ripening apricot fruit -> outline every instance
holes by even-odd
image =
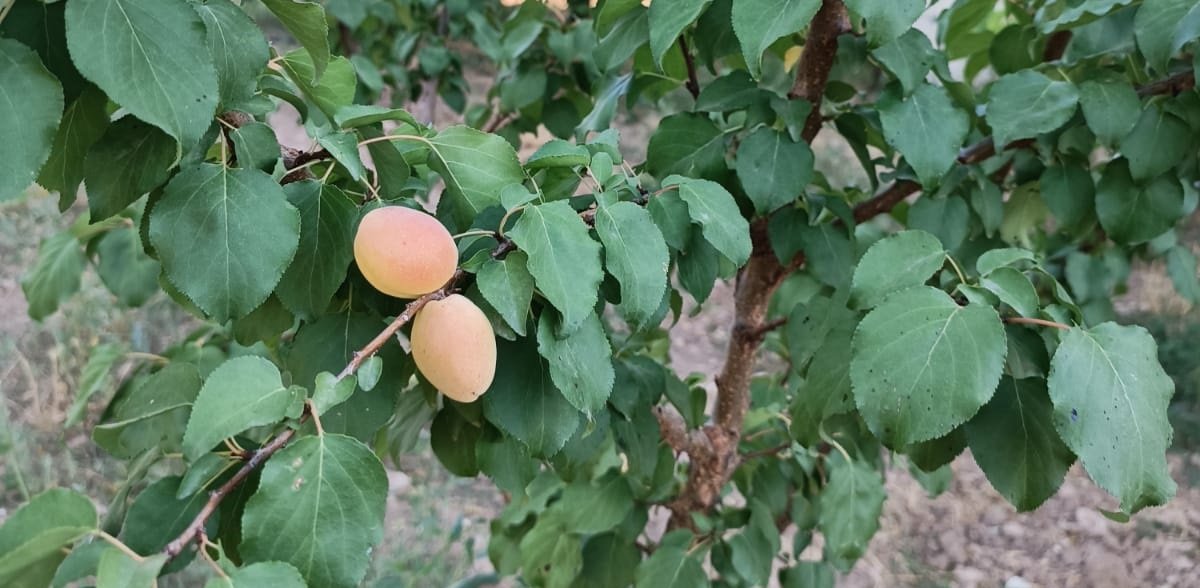
[[[458,259],[457,249],[452,237],[443,225],[432,216],[423,212],[400,206],[390,206],[375,209],[366,214],[360,222],[354,242],[355,260],[366,279],[379,291],[398,298],[415,298],[433,291],[444,285],[454,274]]]
[[[494,333],[490,323],[482,311],[467,298],[455,293],[443,299],[429,302],[419,311],[414,321],[411,334],[411,351],[417,367],[425,378],[446,396],[460,402],[473,402],[489,388],[495,374],[497,351]]]

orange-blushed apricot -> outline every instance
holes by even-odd
[[[452,236],[436,218],[424,212],[400,206],[387,206],[370,211],[361,220],[354,241],[354,256],[359,268],[367,280],[379,291],[398,298],[415,298],[440,288],[451,278],[457,266],[458,252]]]
[[[477,306],[464,296],[453,294],[443,299],[428,302],[416,315],[411,332],[411,351],[417,367],[425,378],[446,396],[456,401],[468,403],[478,399],[491,385],[496,370],[497,350],[494,333],[488,318]]]

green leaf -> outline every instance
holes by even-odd
[[[284,26],[309,54],[314,67],[308,79],[315,83],[323,76],[326,68],[330,62],[330,49],[328,41],[328,25],[323,7],[319,3],[300,0],[263,0],[263,2],[276,16]]]
[[[160,266],[158,262],[144,253],[136,229],[130,227],[107,232],[97,242],[96,251],[99,256],[97,271],[104,284],[117,298],[120,303],[129,307],[138,307],[145,303],[151,296],[160,290],[157,281],[160,271]]]
[[[762,127],[745,138],[738,150],[736,160],[736,172],[741,183],[758,212],[764,214],[791,203],[801,195],[812,177],[814,159],[813,154],[807,143],[793,141],[786,135],[768,127]]]
[[[618,310],[628,323],[636,328],[646,326],[657,313],[667,288],[669,255],[665,239],[649,213],[643,208],[631,202],[611,202],[602,195],[597,198],[598,205],[595,216],[595,228],[604,248],[606,270],[620,282],[621,301]]]
[[[348,129],[371,125],[385,121],[396,121],[407,124],[415,129],[422,127],[409,112],[403,109],[372,105],[353,104],[338,109],[333,117],[337,126],[344,129]]]
[[[1044,380],[1039,378],[1017,379],[1005,376],[992,400],[966,425],[967,437],[973,456],[995,489],[1021,512],[1033,511],[1058,490],[1068,469],[1075,460],[1075,456],[1059,437],[1052,421],[1052,409]]]
[[[88,86],[67,108],[58,127],[52,150],[38,176],[38,183],[48,190],[60,192],[60,209],[64,209],[63,201],[69,206],[74,200],[85,173],[85,159],[91,146],[100,139],[109,123],[109,118],[106,109],[107,97],[93,86]],[[0,188],[0,200],[3,200],[3,188]]]
[[[725,136],[717,126],[704,116],[692,113],[679,113],[663,119],[651,137],[647,149],[646,171],[657,177],[664,177],[674,174],[690,177],[712,179],[726,171],[724,156],[726,148]]]
[[[762,54],[779,38],[798,32],[806,28],[821,5],[820,0],[733,0],[731,12],[733,30],[740,44],[745,61],[752,77],[757,78],[762,77]]]
[[[571,144],[560,139],[555,139],[545,143],[530,155],[525,165],[526,169],[532,170],[549,168],[586,166],[590,161],[590,154],[585,146]]]
[[[288,309],[303,319],[310,319],[322,315],[327,309],[333,296],[345,279],[348,267],[353,258],[352,245],[358,210],[353,201],[336,186],[324,186],[315,180],[289,183],[283,188],[287,199],[300,212],[300,234],[296,253],[275,289],[279,298]]]
[[[897,38],[871,52],[872,56],[882,64],[900,83],[906,97],[920,87],[924,87],[923,83],[929,71],[938,64],[940,56],[924,33],[917,29],[910,29]]]
[[[689,215],[693,222],[701,226],[704,239],[739,268],[748,261],[751,250],[748,222],[743,218],[732,196],[718,183],[706,180],[697,180],[673,175],[664,179],[663,187],[677,186],[678,195],[687,205]]]
[[[84,174],[91,221],[99,221],[118,214],[141,197],[166,182],[175,159],[176,141],[155,127],[127,115],[109,126],[100,139],[90,147],[84,165]]]
[[[204,0],[200,2],[193,1],[192,6],[199,14],[204,23],[208,48],[216,71],[221,106],[227,109],[250,98],[256,90],[258,76],[264,69],[270,57],[270,51],[266,40],[257,24],[238,6],[227,0]]]
[[[1048,34],[1056,30],[1073,28],[1087,23],[1098,17],[1114,11],[1120,7],[1128,4],[1133,0],[1084,0],[1077,2],[1056,2],[1052,4],[1048,4],[1039,11],[1038,18],[1042,32]]]
[[[34,0],[15,0],[7,3],[8,7],[6,16],[0,23],[0,37],[11,39],[35,51],[43,65],[62,85],[65,102],[72,102],[83,92],[87,84],[72,62],[67,48],[65,20],[65,2],[48,3]]]
[[[633,497],[627,480],[622,476],[614,473],[594,482],[579,479],[566,487],[561,498],[552,508],[562,513],[566,529],[573,533],[592,535],[605,532],[616,527],[624,521],[634,507]]]
[[[296,252],[300,229],[300,215],[287,199],[281,187],[266,174],[258,170],[225,168],[220,165],[203,164],[178,174],[167,186],[162,198],[151,211],[150,237],[170,281],[208,315],[218,321],[245,316],[263,302],[272,291]]]
[[[641,560],[641,554],[633,544],[616,533],[606,533],[589,537],[583,547],[583,568],[572,588],[624,588],[634,583],[634,572]]]
[[[575,128],[576,138],[581,139],[590,131],[600,132],[609,129],[612,118],[616,111],[620,99],[628,93],[633,76],[632,72],[621,75],[614,75],[609,77],[595,94],[596,98],[592,109],[578,124]]]
[[[64,98],[61,84],[42,64],[37,53],[17,41],[0,38],[0,109],[0,135],[9,138],[5,147],[0,148],[0,202],[16,197],[31,185],[56,144],[56,132],[63,116]]]
[[[611,359],[612,350],[599,317],[594,313],[588,315],[577,328],[564,338],[557,338],[553,313],[543,312],[538,322],[537,339],[539,353],[546,359],[549,365],[549,374],[555,385],[570,404],[589,417],[602,410],[612,391],[615,374]]]
[[[1130,173],[1134,181],[1141,182],[1154,178],[1171,169],[1184,158],[1193,142],[1191,129],[1183,120],[1157,106],[1153,106],[1146,109],[1131,132],[1120,142],[1121,153],[1128,160]]]
[[[1061,226],[1069,230],[1078,229],[1087,221],[1094,221],[1096,187],[1089,170],[1083,166],[1073,165],[1048,166],[1040,178],[1040,186],[1043,199],[1047,207],[1056,218]]]
[[[1148,241],[1169,230],[1181,216],[1183,212],[1184,193],[1178,179],[1171,175],[1164,175],[1143,186],[1136,185],[1130,174],[1130,167],[1124,159],[1109,163],[1097,185],[1096,200],[1096,210],[1101,225],[1111,238],[1119,243],[1132,245]]]
[[[204,507],[209,497],[204,493],[196,493],[180,498],[176,497],[182,479],[176,475],[156,480],[138,494],[126,515],[120,539],[137,554],[152,555],[162,549],[185,530]],[[165,567],[167,573],[181,570],[192,558],[195,549],[190,550]],[[210,531],[215,530],[215,520],[207,526]]]
[[[1037,71],[1025,70],[1001,78],[991,87],[987,109],[987,121],[992,127],[997,148],[1001,148],[1018,139],[1029,138],[1058,129],[1074,115],[1080,94],[1070,82],[1054,81]]]
[[[515,151],[507,141],[498,135],[489,134],[464,126],[454,126],[441,132],[428,142],[432,151],[429,164],[444,179],[446,186],[444,198],[449,198],[455,220],[462,227],[470,226],[476,215],[488,207],[499,204],[499,191],[505,185],[523,182],[525,178]]]
[[[96,588],[154,588],[157,584],[157,578],[163,567],[167,562],[167,555],[159,554],[136,561],[117,548],[106,551],[101,555],[96,576]]]
[[[793,567],[784,569],[780,573],[780,581],[783,588],[834,588],[834,570],[830,564],[824,562],[798,561]]]
[[[165,452],[181,452],[181,444],[191,406],[202,385],[200,376],[195,365],[181,362],[172,362],[142,382],[129,394],[119,398],[110,408],[111,416],[106,422],[95,427],[92,432],[93,440],[105,450],[117,457],[126,459],[131,458],[147,449],[158,446]]]
[[[1136,14],[1134,20],[1134,32],[1138,47],[1148,63],[1155,70],[1162,73],[1167,73],[1170,59],[1181,46],[1176,46],[1176,32],[1182,23],[1186,22],[1186,14],[1195,8],[1195,3],[1189,0],[1146,0]]]
[[[818,343],[819,347],[814,354],[805,379],[794,378],[795,399],[790,408],[791,422],[790,429],[794,438],[803,444],[810,446],[817,442],[819,428],[825,419],[834,415],[853,411],[855,407],[849,374],[851,358],[851,342],[856,322],[852,320],[838,326]]]
[[[873,244],[862,257],[854,273],[852,288],[853,298],[859,308],[870,308],[878,305],[894,292],[925,283],[945,262],[946,253],[938,239],[925,231],[910,230],[900,232],[880,240]]]
[[[483,411],[487,420],[525,445],[534,457],[547,457],[555,455],[579,427],[579,413],[554,386],[548,367],[528,340],[509,342],[501,339],[497,341],[498,353],[498,364],[506,367],[497,372],[494,382],[483,397]]]
[[[233,142],[234,150],[238,166],[244,168],[257,169],[271,173],[278,163],[281,156],[281,151],[273,130],[268,125],[258,122],[252,122],[229,131],[228,133]]]
[[[700,16],[711,0],[661,0],[657,3],[651,3],[648,12],[649,33],[650,47],[654,62],[659,68],[663,68],[663,57],[674,44],[681,33]]]
[[[814,296],[806,303],[797,304],[789,314],[788,320],[784,328],[784,337],[793,368],[797,370],[804,368],[822,346],[829,334],[840,326],[851,324],[857,318],[856,314],[846,308],[847,294],[846,289],[841,289],[832,297],[821,295]]]
[[[79,290],[81,277],[86,261],[83,249],[75,237],[68,232],[62,232],[45,239],[40,243],[36,262],[21,279],[21,287],[29,306],[28,311],[30,317],[39,321],[55,312],[61,303]]]
[[[540,516],[533,528],[526,533],[519,545],[524,579],[531,585],[543,585],[553,587],[568,587],[578,575],[582,568],[581,540],[579,536],[567,533],[560,517],[548,516]]]
[[[371,391],[377,384],[382,376],[383,362],[382,358],[377,355],[373,355],[363,363],[356,374],[359,387],[365,392]]]
[[[879,527],[879,519],[886,494],[883,487],[883,481],[878,472],[862,461],[836,460],[830,468],[828,485],[819,494],[819,514],[818,525],[825,538],[825,554],[827,560],[852,562],[864,554],[871,539]]]
[[[205,588],[256,588],[268,586],[275,588],[306,588],[306,583],[300,573],[294,566],[287,563],[275,561],[258,563],[238,568],[230,573],[227,577],[214,577],[205,584]]]
[[[964,199],[959,197],[933,198],[927,196],[919,199],[908,211],[908,225],[910,229],[922,230],[936,236],[945,248],[952,251],[958,249],[971,230],[970,208]]]
[[[636,586],[652,586],[656,588],[692,588],[711,585],[699,559],[688,552],[691,534],[685,531],[676,531],[665,536],[659,546],[650,557],[642,561],[636,572]]]
[[[1166,263],[1167,271],[1174,285],[1176,292],[1183,298],[1193,304],[1200,304],[1200,282],[1197,278],[1197,256],[1189,249],[1180,245],[1176,245],[1169,250],[1166,255]]]
[[[82,421],[87,414],[87,408],[88,402],[93,395],[109,386],[111,382],[109,375],[112,368],[124,355],[126,350],[123,345],[111,343],[103,343],[91,349],[79,379],[74,400],[69,411],[63,427],[70,428]]]
[[[1021,261],[1034,261],[1034,254],[1026,249],[1014,248],[1000,248],[998,249],[992,249],[981,255],[976,262],[976,267],[977,271],[981,276],[989,274],[998,268],[1015,264]]]
[[[997,296],[1001,301],[1011,307],[1020,315],[1026,317],[1037,317],[1039,313],[1039,300],[1037,292],[1029,278],[1023,273],[1010,267],[1001,267],[980,279],[980,285]]]
[[[343,403],[348,400],[357,388],[357,379],[353,375],[339,380],[335,375],[329,372],[321,372],[316,378],[312,399],[312,406],[318,416],[325,414],[330,409]]]
[[[866,20],[866,35],[871,44],[876,46],[884,44],[898,37],[909,29],[925,9],[925,0],[845,0],[846,7]]]
[[[957,160],[959,150],[969,131],[969,123],[966,113],[954,105],[945,89],[922,83],[909,98],[901,101],[888,96],[880,100],[879,109],[880,119],[887,142],[901,152],[917,174],[924,186],[929,187],[936,185]]]
[[[81,494],[65,489],[50,489],[36,496],[9,515],[0,526],[0,583],[18,582],[25,573],[33,572],[30,567],[57,553],[64,547],[85,536],[97,528],[98,521],[96,511],[90,500]]]
[[[243,540],[239,550],[247,562],[281,561],[294,565],[310,586],[357,587],[368,569],[371,549],[381,541],[388,482],[383,466],[370,449],[355,439],[341,435],[327,434],[299,439],[272,457],[263,468],[257,492],[248,500],[243,517]]]
[[[278,369],[270,362],[260,357],[245,356],[226,361],[209,375],[195,400],[183,440],[184,457],[189,461],[194,461],[209,451],[224,438],[231,437],[252,427],[273,424],[287,416],[299,417],[299,409],[304,399],[303,388],[284,386]]]
[[[770,574],[774,560],[780,549],[779,534],[770,508],[760,500],[751,500],[749,524],[739,533],[733,536],[728,542],[731,554],[730,558],[733,567],[737,574],[756,586],[765,586],[769,584]]]
[[[284,366],[291,376],[290,383],[314,390],[321,372],[339,373],[353,358],[354,354],[379,334],[387,324],[380,319],[369,314],[345,312],[325,315],[301,327],[285,357]],[[370,440],[395,412],[396,394],[407,385],[413,370],[412,360],[398,344],[383,345],[378,354],[384,363],[380,380],[371,392],[355,393],[345,402],[334,407],[322,416],[322,424],[327,433],[340,433],[353,436],[361,440]]]
[[[1176,485],[1169,475],[1166,458],[1172,435],[1166,409],[1174,391],[1174,384],[1158,363],[1156,342],[1142,327],[1123,326],[1108,322],[1088,330],[1073,328],[1063,338],[1052,359],[1048,387],[1054,407],[1054,424],[1063,441],[1080,459],[1089,476],[1100,486],[1121,500],[1121,510],[1131,514],[1144,507],[1164,504],[1175,493]]]
[[[77,545],[63,560],[55,571],[50,585],[54,588],[64,588],[72,583],[95,575],[98,567],[100,557],[107,551],[115,548],[103,540],[95,539],[90,542]]]
[[[83,75],[102,89],[114,101],[140,119],[160,128],[189,149],[200,140],[211,124],[219,99],[218,78],[207,43],[202,19],[186,0],[164,0],[153,2],[133,0],[85,0],[72,2],[66,6],[67,39],[72,59]]]
[[[487,301],[501,316],[509,327],[519,336],[525,336],[528,317],[533,294],[534,280],[527,267],[529,257],[522,251],[513,251],[500,260],[488,259],[480,269],[477,275],[477,283],[481,293]]]
[[[1006,342],[1002,323],[993,308],[972,304],[961,308],[945,292],[929,287],[913,287],[890,296],[863,319],[854,336],[850,377],[859,411],[873,433],[887,446],[896,448],[942,436],[969,419],[992,397],[1001,374],[1006,352]]]
[[[475,477],[479,472],[476,446],[482,433],[481,429],[469,422],[454,408],[447,406],[436,415],[430,427],[430,446],[438,461],[452,474],[462,477]]]
[[[574,332],[593,311],[603,275],[600,260],[600,245],[589,237],[587,226],[566,201],[557,201],[526,208],[508,235],[518,247],[528,255],[528,269],[541,293],[563,315],[563,332]]]
[[[1086,80],[1079,85],[1080,104],[1087,124],[1100,142],[1109,146],[1114,145],[1135,127],[1143,106],[1134,88],[1124,79],[1112,79],[1110,80]]]
[[[357,86],[357,76],[353,65],[347,58],[338,56],[332,59],[322,73],[318,74],[311,55],[306,49],[297,49],[286,54],[280,63],[291,80],[310,101],[318,107],[319,111],[307,110],[309,116],[319,125],[326,125],[343,108],[352,104]]]
[[[830,223],[822,223],[816,226],[804,224],[795,229],[806,254],[806,265],[813,276],[824,283],[839,288],[851,282],[855,263],[854,245],[846,235],[845,230]]]
[[[747,72],[742,70],[735,70],[713,80],[702,88],[699,95],[696,99],[695,110],[703,112],[724,112],[746,108],[757,102],[767,95],[765,91],[759,87]]]
[[[647,205],[648,210],[655,223],[659,228],[669,246],[678,251],[686,250],[688,242],[691,238],[691,221],[689,217],[687,206],[676,191],[668,191],[650,199]]]
[[[602,72],[613,74],[640,48],[648,42],[649,30],[647,9],[635,6],[632,10],[616,20],[612,27],[599,38],[594,55],[596,64]],[[607,85],[619,84],[627,87],[633,76],[611,76]]]
[[[386,200],[394,199],[400,196],[408,186],[406,184],[410,177],[411,170],[403,155],[394,143],[387,141],[369,143],[366,147],[369,153],[378,177],[380,197]],[[359,133],[366,139],[378,138],[384,135],[383,131],[367,126],[358,129]]]

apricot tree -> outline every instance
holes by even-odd
[[[119,343],[97,346],[85,367],[71,428],[93,403],[107,407],[90,431],[95,443],[130,466],[101,519],[91,499],[70,489],[47,489],[10,514],[0,528],[0,585],[57,586],[94,576],[98,587],[149,586],[198,557],[210,564],[213,586],[356,586],[387,526],[385,462],[423,442],[457,476],[487,475],[508,500],[491,524],[489,555],[498,572],[532,585],[573,586],[829,585],[867,550],[886,496],[881,472],[903,467],[932,488],[945,487],[951,460],[968,449],[999,495],[1020,511],[1034,510],[1055,492],[1075,461],[1115,500],[1105,513],[1118,520],[1170,499],[1168,402],[1174,391],[1145,329],[1117,323],[1112,303],[1135,259],[1163,259],[1181,296],[1200,303],[1195,254],[1176,242],[1175,227],[1196,209],[1200,8],[1191,0],[957,0],[931,14],[923,0],[685,0],[570,2],[565,9],[465,0],[261,0],[298,46],[272,46],[241,4],[228,0],[5,0],[0,18],[0,200],[17,197],[33,182],[58,195],[66,229],[43,242],[22,284],[35,320],[52,315],[92,267],[119,304],[135,306],[162,294],[196,317],[194,334],[166,349],[129,351]],[[717,374],[681,374],[672,367],[670,332],[687,308],[703,313],[718,280],[735,284],[723,366]],[[613,118],[642,104],[661,114],[641,161],[628,159]],[[283,102],[297,111],[313,147],[280,145],[268,120]],[[471,103],[464,70],[495,71],[483,103]],[[555,136],[522,158],[513,146],[542,128]],[[438,102],[462,115],[465,124],[433,128]],[[110,397],[103,391],[116,364],[134,364]]]

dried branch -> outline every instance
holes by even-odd
[[[1054,328],[1062,330],[1071,330],[1070,326],[1065,324],[1047,320],[1035,318],[1019,317],[1006,317],[1003,322],[1014,324],[1021,324],[1041,326]]]
[[[700,88],[694,58],[684,35],[680,34],[679,42],[683,55],[685,61],[688,78],[685,86],[695,100],[700,95]]]
[[[288,428],[278,434],[250,456],[238,471],[218,489],[210,494],[208,501],[184,531],[168,544],[163,553],[170,559],[176,557],[191,543],[203,537],[204,527],[208,519],[215,513],[221,502],[239,486],[252,472],[260,467],[273,455],[285,446],[296,434],[296,428]],[[373,355],[394,336],[398,330],[413,319],[418,311],[430,301],[442,299],[452,291],[464,272],[458,270],[444,286],[409,303],[401,314],[394,319],[384,330],[359,351],[355,352],[353,358],[336,377],[340,380],[353,374],[365,360]],[[315,417],[310,410],[311,404],[306,404],[305,410],[300,419],[301,423]]]

